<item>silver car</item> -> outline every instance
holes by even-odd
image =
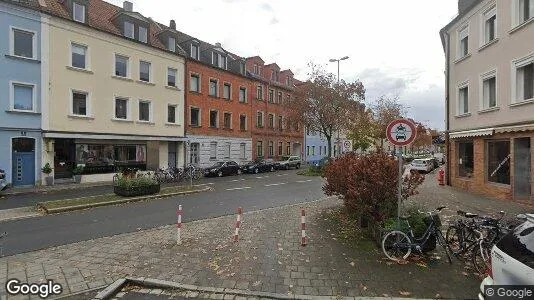
[[[424,158],[426,159],[414,159],[411,163],[411,169],[414,170],[427,173],[432,171],[433,169],[434,171],[434,165],[435,167],[433,160],[429,158]]]

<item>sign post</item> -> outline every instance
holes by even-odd
[[[386,135],[390,143],[394,145],[397,150],[398,168],[399,166],[398,175],[398,194],[397,229],[400,230],[400,218],[401,210],[402,194],[403,166],[402,147],[406,146],[412,143],[415,139],[417,134],[415,125],[411,121],[404,119],[399,119],[394,121],[389,124],[386,131]]]

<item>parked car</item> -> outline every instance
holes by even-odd
[[[276,163],[271,159],[258,159],[254,161],[247,164],[242,167],[243,172],[248,173],[252,173],[256,174],[262,172],[269,172],[275,171],[276,167]]]
[[[210,167],[205,169],[204,176],[209,177],[217,176],[220,177],[228,175],[237,175],[242,174],[242,170],[240,166],[234,161],[225,161],[221,162],[218,162],[214,164],[214,165]]]
[[[296,156],[282,156],[280,160],[276,163],[276,168],[278,169],[282,169],[289,170],[287,169],[294,168],[299,169],[301,165],[301,161],[300,157]]]
[[[534,214],[523,215],[524,222],[502,238],[492,249],[490,259],[488,276],[481,282],[479,298],[484,300],[486,296],[495,296],[498,291],[493,291],[489,292],[485,291],[485,286],[500,285],[534,285]]]
[[[411,163],[411,169],[414,170],[427,173],[432,171],[434,168],[434,162],[432,159],[428,158],[423,158],[425,159],[414,159]]]
[[[438,160],[438,159],[433,157],[432,159],[431,157],[431,160],[433,164],[433,169],[439,168],[440,164]]]
[[[0,191],[2,191],[7,188],[7,182],[5,178],[6,178],[5,173],[6,172],[2,169],[0,169]]]

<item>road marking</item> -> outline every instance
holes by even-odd
[[[226,191],[243,190],[246,189],[250,189],[253,187],[241,187],[237,188],[234,188],[226,189]]]
[[[283,183],[266,184],[265,187],[274,186],[283,185],[287,184],[287,182],[283,182]]]
[[[278,177],[283,176],[288,176],[288,174],[277,174],[277,176],[280,176]]]
[[[312,182],[312,180],[299,180],[301,181],[296,181],[297,183],[301,183]]]
[[[232,182],[236,182],[240,181],[244,181],[247,179],[236,179],[234,180],[229,181]]]
[[[213,185],[216,183],[205,183],[203,184],[199,184],[195,186],[198,186],[209,185]]]

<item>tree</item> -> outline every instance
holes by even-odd
[[[348,134],[348,138],[353,141],[353,149],[356,150],[361,149],[359,150],[365,151],[371,147],[374,143],[375,139],[374,134],[375,129],[375,124],[373,118],[373,113],[371,109],[367,109],[362,113],[360,114],[358,120],[352,124],[352,128],[350,130]]]
[[[360,115],[365,111],[365,107],[362,102],[365,98],[365,89],[361,81],[347,82],[343,80],[338,81],[334,74],[325,72],[323,68],[310,62],[310,79],[306,82],[298,84],[294,99],[286,104],[292,119],[304,124],[313,132],[319,132],[323,134],[327,141],[328,157],[332,157],[332,138],[335,133],[346,131],[352,128],[351,124],[357,121]]]
[[[380,140],[380,145],[382,149],[383,145],[383,141],[387,138],[386,134],[387,126],[393,121],[397,119],[402,118],[406,115],[406,109],[404,105],[399,102],[399,97],[397,96],[391,98],[387,96],[383,95],[377,99],[375,104],[373,107],[375,125],[374,128],[374,137]]]
[[[412,152],[414,151],[414,148],[418,150],[422,147],[424,148],[426,147],[430,147],[432,144],[432,137],[429,131],[423,124],[416,122],[414,122],[416,126],[416,130],[417,134],[415,139],[413,143],[411,144]]]

